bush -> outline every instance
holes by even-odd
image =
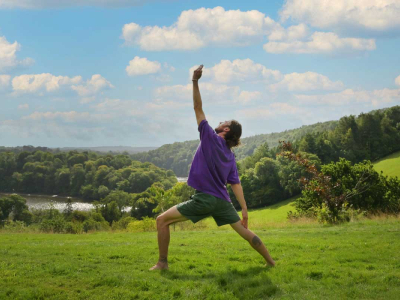
[[[83,222],[83,229],[86,233],[89,231],[93,231],[108,230],[110,227],[107,221],[101,221],[99,222],[95,220],[91,217]]]
[[[23,221],[18,221],[20,220],[14,221],[10,220],[6,220],[4,224],[4,229],[10,232],[28,232],[29,230],[29,229]]]
[[[127,230],[130,232],[137,232],[152,231],[156,231],[156,220],[148,217],[144,217],[143,220],[130,222],[127,227]]]
[[[62,215],[57,215],[57,216],[51,219],[48,219],[41,222],[39,227],[41,231],[45,232],[62,233],[65,231],[65,227],[67,222],[64,219]]]
[[[90,215],[88,212],[84,211],[74,210],[72,213],[72,220],[70,221],[76,221],[83,222],[88,219],[89,219]]]
[[[114,221],[111,226],[112,230],[127,229],[129,223],[132,222],[136,221],[136,219],[130,216],[129,216],[122,218],[118,221]]]
[[[66,233],[77,234],[81,234],[83,231],[83,224],[80,222],[67,222],[65,225],[65,231]]]

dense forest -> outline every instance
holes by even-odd
[[[40,151],[32,152],[24,151],[17,154],[10,152],[0,152],[0,192],[7,192],[54,194],[81,197],[85,199],[100,199],[106,197],[112,190],[119,190],[130,193],[139,193],[144,191],[154,183],[159,181],[167,189],[171,188],[177,181],[174,173],[170,170],[162,169],[151,163],[135,161],[126,155],[99,155],[93,152],[86,152],[80,153],[76,151],[62,152],[56,154]]]

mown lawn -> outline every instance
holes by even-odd
[[[171,231],[170,258],[170,271],[148,271],[158,257],[156,232],[128,233],[116,233],[100,232],[80,235],[54,234],[0,233],[0,299],[400,299],[400,219],[367,220],[336,226],[326,226],[315,224],[292,225],[280,228],[260,227],[254,230],[266,244],[277,263],[276,268],[263,268],[263,258],[232,230]]]

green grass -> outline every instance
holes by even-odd
[[[267,246],[277,263],[276,268],[263,268],[263,258],[232,230],[172,231],[169,256],[170,271],[148,271],[158,258],[156,232],[130,233],[100,232],[80,235],[54,234],[0,233],[0,299],[230,299],[397,299],[400,292],[400,222],[398,218],[376,220],[365,220],[337,226],[325,226],[317,224],[290,225],[280,228],[260,227],[254,230]],[[262,218],[273,218],[270,212],[259,210],[251,213],[254,220],[257,213]],[[287,204],[274,209],[281,214]]]
[[[249,226],[252,228],[256,228],[275,227],[289,226],[287,218],[287,212],[291,210],[295,212],[294,203],[295,196],[291,198],[286,200],[270,206],[266,208],[254,209],[250,209],[248,212],[249,222]],[[223,230],[231,229],[229,225],[217,227],[214,220],[210,217],[200,222],[204,222],[199,227],[203,229],[208,229]],[[241,215],[240,211],[239,213],[240,217]]]
[[[382,159],[375,162],[374,163],[375,170],[379,172],[382,171],[384,175],[392,176],[396,176],[400,179],[400,151],[397,152],[383,158]]]

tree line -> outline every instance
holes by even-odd
[[[39,193],[81,197],[90,200],[104,199],[111,191],[118,190],[130,193],[140,193],[144,191],[154,183],[159,182],[167,189],[171,188],[177,181],[176,177],[173,171],[160,168],[149,162],[141,162],[133,160],[127,155],[100,155],[93,152],[86,152],[80,153],[76,151],[62,152],[54,154],[50,152],[38,151],[32,152],[24,151],[17,154],[12,152],[0,152],[0,192],[30,193],[32,194]]]

